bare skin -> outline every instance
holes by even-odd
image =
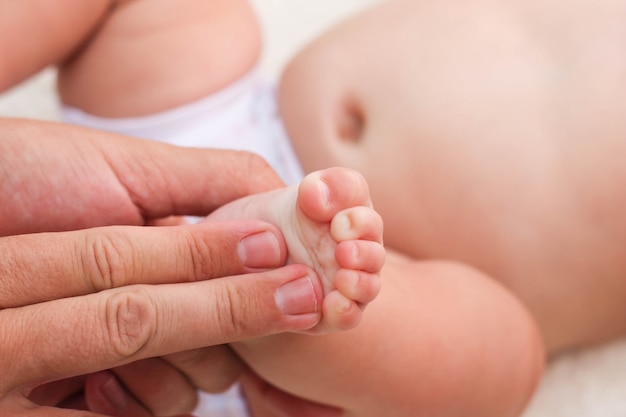
[[[150,114],[201,98],[230,84],[246,73],[257,61],[261,47],[260,29],[252,9],[245,0],[200,1],[196,0],[125,0],[117,3],[90,41],[89,46],[65,62],[60,68],[58,89],[64,103],[81,108],[90,113],[108,117],[130,117]]]
[[[444,6],[433,0],[416,2],[397,0],[385,3],[339,26],[312,44],[291,62],[282,79],[281,112],[301,161],[307,172],[337,165],[355,168],[367,178],[376,207],[385,220],[385,241],[387,246],[420,259],[443,258],[458,260],[479,268],[508,286],[534,314],[551,354],[609,340],[626,333],[625,313],[626,225],[623,214],[626,167],[621,160],[624,149],[626,99],[620,87],[625,72],[623,2],[606,0],[601,6],[552,2],[550,9],[537,2],[480,0],[469,4],[458,2]],[[251,10],[242,2],[235,2],[239,11],[238,45],[230,49],[243,52],[234,68],[211,67],[210,77],[205,66],[177,66],[177,82],[171,82],[167,54],[151,54],[152,43],[134,40],[144,49],[121,45],[129,40],[101,30],[85,52],[61,68],[60,91],[64,101],[102,116],[116,116],[115,108],[129,116],[162,110],[220,89],[252,67],[259,53],[260,42]],[[123,67],[95,62],[97,57],[106,62],[132,62],[143,67],[136,69],[160,77],[151,93],[107,95],[93,87],[109,79],[126,92],[131,81]],[[207,40],[218,42],[209,29],[194,40],[186,33],[177,33],[174,26],[175,51],[186,54]],[[168,90],[172,84],[181,89],[179,77],[192,81],[194,93],[182,98]],[[105,24],[123,33],[144,23],[115,18]],[[137,54],[151,56],[166,62],[134,59]],[[397,189],[402,189],[403,204],[397,204]],[[121,15],[133,13],[131,7],[121,8]],[[189,9],[214,6],[188,4]],[[402,64],[392,65],[401,52]],[[410,43],[411,53],[402,53]]]
[[[296,334],[233,345],[236,350],[259,375],[278,387],[303,398],[335,406],[351,416],[379,416],[390,412],[396,417],[450,415],[510,416],[518,415],[532,393],[542,371],[543,352],[535,326],[521,304],[482,274],[470,268],[448,263],[422,263],[403,256],[393,256],[382,270],[386,283],[377,303],[373,303],[356,332],[340,333],[312,338]],[[131,16],[144,16],[140,9],[146,9],[147,21],[161,21],[160,14],[172,15],[167,0],[149,4],[142,0],[119,4],[82,53],[60,67],[59,89],[63,102],[102,117],[138,116],[168,109],[217,91],[251,69],[258,55],[259,42],[245,11],[237,26],[240,37],[227,31],[216,37],[214,24],[199,25],[193,35],[181,28],[190,17],[213,15],[211,22],[219,20],[216,16],[245,8],[242,2],[209,4],[190,0],[180,5],[179,19],[168,33],[168,43],[162,43],[162,27],[135,21]],[[229,38],[230,50],[244,51],[232,68],[204,65],[219,58],[206,43],[218,43]],[[354,323],[331,313],[323,324],[322,330],[345,328]],[[283,106],[289,99],[288,80],[305,76],[295,62],[283,85]],[[418,396],[414,395],[415,368],[427,384]],[[350,364],[380,363],[375,373],[362,373],[364,367]],[[450,367],[455,379],[441,378],[441,370]],[[111,63],[132,62],[132,71]],[[325,91],[328,78],[313,80]],[[458,399],[455,403],[436,400],[450,395]],[[264,417],[264,408],[251,404],[260,417]],[[349,123],[341,129],[344,135],[356,126]],[[305,97],[305,109],[313,102],[314,96]],[[143,73],[139,83],[128,74]],[[369,399],[364,402],[362,392],[367,392]],[[325,140],[317,144],[334,146]],[[302,135],[297,144],[310,137]],[[323,133],[320,138],[335,139]],[[471,380],[473,390],[466,389]],[[329,159],[327,167],[336,164]],[[99,88],[107,84],[106,92]],[[285,111],[287,119],[294,117]],[[383,182],[373,180],[378,187]],[[439,365],[432,368],[435,359]]]
[[[521,305],[512,295],[483,274],[464,265],[438,261],[415,261],[388,250],[380,295],[368,307],[359,326],[349,331],[313,337],[303,337],[296,334],[283,334],[274,339],[259,339],[253,343],[233,345],[235,349],[259,375],[274,386],[290,394],[339,409],[342,417],[376,417],[391,415],[395,417],[464,416],[482,416],[486,417],[519,416],[533,393],[541,373],[543,360],[541,341],[530,318]],[[254,417],[283,417],[249,394],[248,400],[255,411]]]
[[[450,405],[419,397],[414,404],[401,403],[403,388],[413,392],[415,372],[408,372],[404,354],[416,360],[415,366],[431,363],[435,351],[443,367],[461,364],[468,366],[452,368],[477,390],[500,387],[511,394],[501,397],[499,416],[519,414],[541,371],[542,348],[534,328],[537,324],[549,355],[626,335],[626,279],[625,167],[622,157],[626,150],[626,95],[623,90],[626,59],[624,51],[626,4],[612,0],[590,3],[480,0],[471,3],[392,0],[341,24],[314,42],[292,61],[281,80],[280,100],[282,116],[306,172],[339,165],[361,171],[370,186],[372,200],[385,223],[385,243],[392,254],[382,271],[385,285],[357,330],[315,338],[288,334],[275,344],[235,345],[236,349],[263,378],[294,394],[345,409],[349,415],[366,416],[382,404],[397,404],[397,415],[455,415]],[[174,84],[180,78],[197,81],[181,95],[166,88],[153,89],[149,98],[133,97],[132,108],[119,107],[126,117],[162,110],[229,84],[219,70],[213,79],[201,65],[185,67],[172,60],[158,63],[162,75],[175,66],[176,79],[159,78],[158,86]],[[71,94],[71,80],[89,76],[91,86],[108,77],[106,63],[132,59],[137,53],[118,42],[117,60],[104,59],[98,66],[83,66],[79,57],[61,69],[61,93],[65,102],[102,116],[115,116],[115,97],[97,100],[98,94]],[[432,369],[423,369],[418,378],[439,383],[428,386],[441,395],[453,393],[460,402],[493,405],[495,398],[477,396],[463,384],[464,391]],[[405,370],[407,375],[390,372],[383,378],[351,374],[351,363],[371,363],[373,358],[336,354],[354,342],[348,351],[371,355],[373,344],[386,353],[384,370]],[[253,66],[260,44],[243,35],[241,49],[248,51],[231,72],[234,80]],[[307,357],[311,369],[289,367],[286,351],[295,358]],[[512,363],[517,366],[507,374],[484,376]],[[188,50],[205,51],[198,39],[186,43]],[[143,54],[155,49],[164,56],[164,47],[144,44]],[[489,344],[489,362],[480,361],[485,344]],[[414,335],[402,344],[396,343],[398,335]],[[361,392],[371,392],[372,403],[364,402]],[[440,335],[448,335],[453,343],[441,345]],[[485,311],[462,306],[475,301]],[[438,321],[446,312],[458,321]],[[476,408],[474,415],[487,415],[485,409]],[[465,264],[433,261],[444,258]],[[438,294],[436,302],[424,294]],[[324,360],[328,367],[314,365]]]
[[[626,53],[624,48],[626,3],[619,1],[588,3],[507,1],[444,2],[402,0],[387,2],[341,25],[316,41],[293,60],[283,76],[280,100],[283,119],[306,171],[340,164],[360,171],[370,183],[373,202],[385,221],[385,244],[418,259],[453,259],[475,266],[504,284],[525,304],[539,324],[549,353],[607,341],[626,334],[626,215],[626,164],[622,163],[626,148],[626,89]]]
[[[0,92],[11,87],[49,65],[63,62],[79,51],[87,42],[107,16],[113,4],[113,0],[96,0],[85,2],[74,0],[62,0],[51,2],[44,0],[27,0],[19,2],[7,1],[0,3],[0,46],[3,51],[9,51],[0,64]],[[19,48],[16,48],[16,39],[19,39]]]
[[[343,168],[334,168],[310,174],[299,185],[238,200],[222,207],[208,216],[207,221],[242,219],[262,219],[278,226],[285,236],[289,253],[288,263],[306,264],[314,268],[320,277],[323,286],[322,301],[323,321],[308,332],[316,333],[351,329],[360,322],[363,309],[375,298],[380,288],[379,273],[386,257],[382,243],[382,221],[371,205],[367,183],[357,172]]]
[[[395,416],[451,416],[470,412],[474,415],[514,416],[519,414],[533,391],[542,370],[543,351],[533,323],[521,304],[482,274],[470,268],[448,263],[425,263],[400,256],[391,256],[383,270],[385,286],[377,301],[370,306],[360,326],[354,331],[313,338],[295,334],[232,345],[259,375],[273,384],[300,397],[336,406],[350,416],[379,416],[392,411]],[[133,21],[115,17],[130,15],[131,8],[148,4],[140,0],[121,5],[94,38],[93,42],[84,53],[60,68],[60,93],[64,102],[99,116],[136,116],[164,110],[218,90],[224,83],[214,83],[215,79],[227,79],[220,69],[195,65],[179,66],[180,55],[193,58],[201,55],[206,63],[216,58],[206,50],[204,43],[215,38],[210,25],[202,26],[206,31],[191,38],[188,33],[169,32],[170,45],[175,45],[176,59],[164,51],[162,43],[151,43],[162,29],[149,28],[131,42],[124,34],[136,29]],[[241,35],[230,39],[232,50],[248,50],[248,59],[241,59],[237,71],[229,70],[233,80],[251,69],[259,51],[246,47],[261,44],[248,39],[250,22],[241,22]],[[148,84],[150,94],[131,84],[124,67],[103,64],[131,60],[139,72],[161,78]],[[283,105],[290,94],[288,84],[289,78],[304,77],[296,62],[288,74],[283,89]],[[323,324],[323,330],[349,327],[332,313]],[[345,368],[351,363],[366,364],[373,360],[382,365],[375,373],[362,374],[363,366]],[[113,97],[87,86],[105,84],[117,79]],[[331,148],[334,137],[324,133],[314,142]],[[154,59],[136,60],[137,50],[127,45],[142,45],[142,54],[155,55]],[[311,80],[324,91],[334,76]],[[431,392],[440,393],[441,397],[453,396],[459,400],[454,403],[433,399]],[[415,390],[415,372],[429,385]],[[187,2],[190,11],[196,6],[199,15],[206,5]],[[349,166],[348,161],[329,161],[325,168],[336,164]],[[451,378],[441,378],[441,370],[449,367],[455,371],[446,373]],[[316,96],[307,90],[306,108]],[[170,88],[180,80],[192,87]],[[158,16],[159,8],[151,5],[149,13]],[[379,188],[386,178],[371,179]],[[262,406],[254,410],[262,417],[266,412]],[[435,298],[424,299],[420,294],[438,294]],[[354,125],[349,124],[343,130],[348,133]],[[131,87],[132,94],[119,94]],[[435,369],[431,365],[435,359],[440,365]],[[297,143],[310,137],[302,134]],[[369,399],[364,401],[363,392],[369,393]],[[405,193],[395,192],[394,200]],[[101,63],[92,67],[88,64],[92,61]],[[399,334],[406,338],[398,343]],[[325,116],[324,111],[313,116]],[[418,335],[414,328],[422,328]]]
[[[300,265],[268,270],[283,264],[288,252],[278,228],[259,221],[219,222],[164,228],[138,227],[163,216],[210,212],[213,208],[251,192],[271,190],[278,180],[269,167],[252,154],[184,149],[60,124],[6,119],[0,121],[0,152],[2,211],[0,218],[0,364],[0,416],[84,416],[123,415],[138,417],[190,412],[196,400],[195,374],[210,388],[211,382],[223,384],[224,377],[212,378],[211,364],[228,362],[229,355],[221,353],[225,342],[291,330],[305,330],[319,323],[321,304],[310,304],[316,295],[297,292],[290,303],[284,290],[295,280],[319,281],[315,273]],[[119,412],[98,414],[51,408],[69,397],[83,396],[84,379],[71,377],[109,368],[144,375],[143,383],[130,396],[117,402]],[[222,188],[209,178],[236,170],[240,176],[230,175]],[[283,305],[299,306],[305,309],[284,311],[276,302],[276,292],[282,293]],[[214,186],[211,195],[197,176],[201,173]],[[47,386],[47,391],[42,384],[62,378],[70,378]],[[196,359],[212,357],[205,367]],[[177,183],[196,184],[182,188]],[[259,182],[249,181],[252,174]],[[195,371],[185,367],[193,363]],[[105,398],[107,390],[98,391]],[[261,271],[247,276],[240,274]]]

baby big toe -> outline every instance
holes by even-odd
[[[298,194],[299,206],[306,215],[315,221],[322,222],[330,221],[336,213],[346,208],[355,206],[370,205],[369,188],[362,175],[350,169],[344,168],[332,168],[315,172],[308,175],[304,178],[299,187]]]

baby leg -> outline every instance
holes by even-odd
[[[544,354],[539,333],[530,315],[516,298],[491,278],[472,268],[457,263],[437,261],[416,261],[388,250],[383,272],[384,280],[380,294],[369,306],[359,326],[349,331],[315,336],[287,334],[232,344],[235,350],[261,378],[283,391],[311,401],[345,410],[341,417],[519,417],[537,385],[543,369]],[[244,391],[252,409],[260,412],[254,417],[273,416],[272,389],[255,387],[247,377],[244,381]]]
[[[210,215],[207,220],[216,221],[237,218],[256,218],[272,222],[280,227],[285,237],[289,252],[288,262],[305,264],[313,268],[319,275],[323,285],[322,322],[311,331],[316,333],[352,328],[360,321],[363,308],[376,296],[379,290],[379,272],[383,264],[385,255],[382,243],[382,220],[372,208],[367,184],[360,174],[344,168],[333,168],[307,175],[298,187],[291,187],[238,200],[219,209]]]

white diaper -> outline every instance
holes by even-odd
[[[303,178],[303,173],[278,115],[275,85],[261,78],[257,71],[253,71],[237,82],[210,96],[177,108],[148,116],[132,118],[104,118],[91,115],[78,109],[66,106],[61,109],[62,120],[69,123],[130,136],[158,141],[181,146],[243,150],[254,152],[264,157],[288,185],[297,183]]]
[[[246,405],[240,391],[239,387],[236,385],[229,390],[221,394],[216,394],[200,393],[199,404],[193,414],[199,417],[250,417]]]

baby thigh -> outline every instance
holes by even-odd
[[[477,416],[486,417],[518,416],[532,395],[543,370],[544,354],[538,331],[522,305],[502,287],[481,273],[459,264],[446,262],[418,262],[391,254],[383,272],[383,286],[380,296],[368,306],[363,321],[355,330],[323,336],[288,334],[237,345],[236,350],[261,377],[281,389],[306,399],[344,409],[347,417],[379,417],[385,415],[397,417]]]

